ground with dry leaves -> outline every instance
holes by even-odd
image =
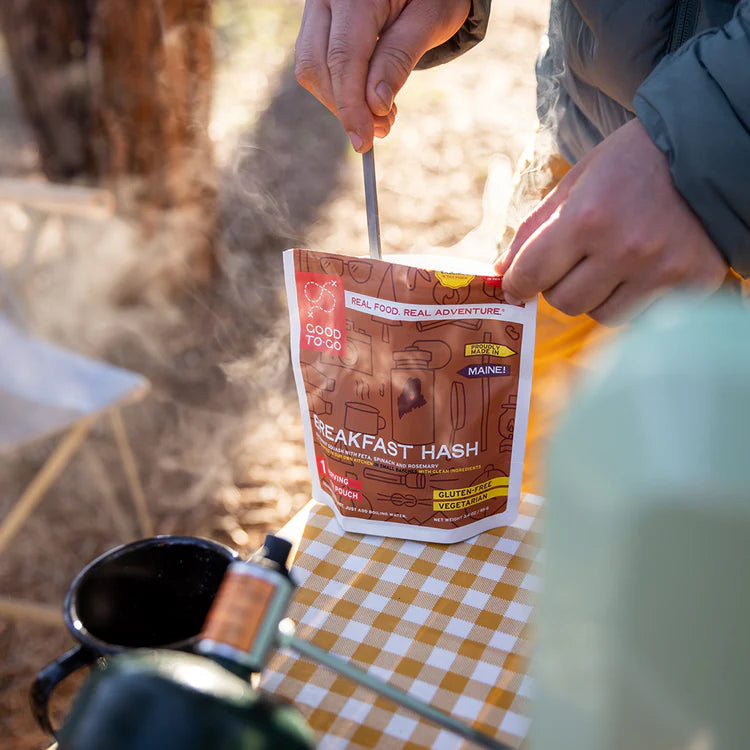
[[[360,159],[350,148],[336,121],[294,83],[292,55],[301,2],[221,0],[216,5],[218,70],[212,131],[221,172],[221,275],[213,289],[175,305],[133,294],[133,268],[148,268],[149,256],[125,223],[48,220],[40,238],[34,267],[14,276],[31,329],[67,347],[145,373],[153,383],[149,397],[124,411],[157,532],[210,536],[247,554],[306,502],[309,490],[299,413],[290,370],[286,313],[279,252],[292,244],[361,255],[368,251]],[[383,244],[386,253],[452,246],[482,221],[483,187],[495,154],[516,161],[535,125],[533,66],[549,5],[542,0],[498,2],[486,41],[457,62],[412,76],[399,98],[399,117],[390,137],[376,146]],[[112,435],[102,422],[0,559],[1,595],[47,603],[58,610],[73,575],[94,556],[137,534]],[[35,671],[73,643],[61,625],[0,618],[0,738],[8,750],[40,748],[47,744],[28,713],[26,692]],[[33,175],[36,163],[33,145],[14,105],[6,68],[0,68],[0,174]],[[4,514],[54,446],[53,440],[2,458],[0,465],[0,516]],[[4,266],[16,271],[27,224],[17,207],[0,205],[0,252]]]

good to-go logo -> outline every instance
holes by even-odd
[[[300,348],[309,350],[330,353],[339,356],[346,356],[346,319],[344,286],[342,277],[322,273],[296,272],[297,295],[300,315]]]
[[[303,287],[305,299],[308,304],[307,317],[312,318],[317,310],[326,313],[331,313],[335,311],[337,302],[335,292],[339,283],[339,279],[333,279],[322,283],[310,280],[306,282]]]

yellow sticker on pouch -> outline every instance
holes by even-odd
[[[435,276],[441,285],[452,289],[456,289],[468,286],[475,277],[472,275],[461,274],[435,271]]]
[[[468,487],[433,490],[433,509],[438,511],[453,510],[458,510],[481,503],[496,497],[507,496],[508,490],[509,476],[499,476],[476,485]]]
[[[475,343],[470,343],[465,345],[464,356],[468,357],[473,356],[484,356],[507,357],[517,354],[517,352],[507,346],[499,344],[495,344],[487,342],[479,342]]]

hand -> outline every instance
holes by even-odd
[[[656,147],[639,121],[634,119],[610,135],[574,167],[522,223],[506,253],[496,262],[496,270],[504,274],[503,289],[507,300],[512,303],[528,300],[540,292],[552,306],[569,315],[589,314],[595,320],[608,325],[617,324],[637,313],[671,288],[690,286],[707,296],[719,288],[729,270],[726,261],[706,233],[702,224],[673,184],[665,155]]]
[[[356,151],[365,152],[371,148],[374,136],[386,137],[396,117],[394,98],[423,54],[450,38],[462,25],[470,10],[470,0],[307,0],[296,45],[296,76],[299,83],[314,95],[340,119]]]

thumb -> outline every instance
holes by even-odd
[[[371,58],[366,89],[367,103],[374,115],[385,116],[390,112],[396,95],[402,87],[418,62],[425,53],[453,36],[466,19],[470,5],[468,0],[446,3],[436,3],[432,0],[414,0],[407,4],[393,23],[381,34]]]
[[[501,275],[507,271],[516,255],[527,241],[552,215],[566,199],[584,169],[584,162],[581,161],[570,169],[554,189],[549,192],[522,221],[506,251],[499,257],[494,266],[495,271]]]

